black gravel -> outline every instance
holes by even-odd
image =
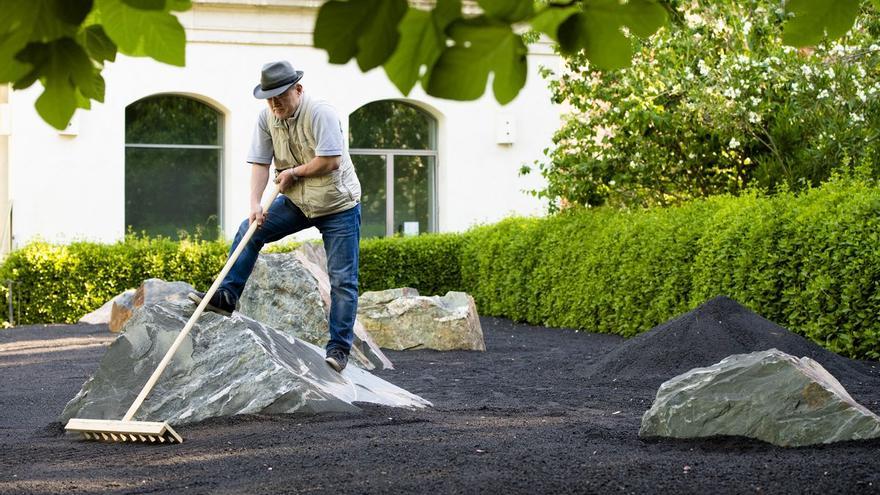
[[[84,442],[62,435],[57,416],[98,364],[108,333],[105,325],[33,326],[0,331],[0,493],[665,493],[880,493],[880,441],[851,442],[811,448],[785,449],[742,438],[720,438],[697,441],[641,441],[637,436],[641,416],[652,402],[658,383],[686,367],[710,365],[729,353],[759,350],[749,346],[768,345],[810,357],[847,376],[838,378],[867,408],[880,413],[880,365],[829,357],[780,327],[752,325],[749,336],[729,334],[755,318],[725,300],[716,300],[701,315],[689,314],[661,329],[624,342],[618,337],[519,325],[503,319],[481,318],[488,351],[484,353],[417,351],[387,353],[398,369],[379,372],[380,376],[434,402],[433,409],[412,411],[371,406],[359,414],[319,416],[253,415],[216,419],[177,428],[186,440],[183,445],[157,446]]]

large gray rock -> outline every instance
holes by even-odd
[[[791,447],[880,437],[880,417],[854,401],[837,380],[815,361],[805,357],[800,359],[775,349],[747,354],[731,355],[713,366],[693,369],[662,384],[653,405],[643,416],[639,436],[644,437],[664,437],[689,438],[725,435],[751,437],[781,446]]]
[[[449,291],[445,296],[419,296],[415,289],[406,288],[374,292],[364,292],[359,301],[359,319],[380,347],[398,350],[421,348],[440,350],[470,350],[485,351],[485,345],[480,323],[473,298],[466,293]]]
[[[289,332],[296,337],[322,347],[326,345],[329,338],[328,324],[330,300],[330,289],[329,278],[326,272],[326,259],[323,255],[323,248],[307,244],[295,253],[260,254],[240,300],[240,312],[281,331]],[[394,367],[357,321],[354,328],[355,338],[351,352],[352,362],[365,369],[388,369]]]
[[[167,421],[172,424],[195,422],[208,418],[251,413],[310,413],[358,411],[355,401],[396,407],[419,408],[431,405],[427,401],[351,365],[340,374],[324,363],[323,349],[266,326],[237,312],[228,318],[212,313],[204,313],[191,331],[137,414],[134,420]],[[96,419],[121,419],[194,310],[195,304],[164,301],[137,309],[125,326],[124,331],[108,348],[98,369],[65,408],[60,419],[63,423],[72,417]]]

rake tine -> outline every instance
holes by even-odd
[[[148,440],[142,435],[138,435],[139,438],[141,442],[145,442]]]
[[[82,432],[82,436],[87,440],[90,440],[91,438],[90,434],[86,432]]]
[[[109,441],[110,439],[110,438],[107,434],[102,432],[101,435],[104,441]]]

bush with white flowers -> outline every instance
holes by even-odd
[[[849,33],[840,39],[813,47],[798,49],[781,45],[781,29],[785,14],[776,0],[683,0],[670,2],[674,11],[672,24],[638,46],[631,68],[603,73],[591,70],[584,56],[569,57],[562,73],[545,72],[556,100],[572,109],[543,161],[536,163],[547,180],[547,188],[535,193],[548,200],[552,211],[568,204],[633,206],[674,204],[719,193],[735,193],[752,186],[773,192],[781,187],[794,191],[823,182],[833,173],[861,165],[880,174],[880,70],[879,17],[876,10],[864,10]]]

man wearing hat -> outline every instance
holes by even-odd
[[[334,108],[326,102],[309,98],[299,82],[304,73],[284,61],[263,65],[260,84],[253,91],[255,98],[267,100],[268,106],[261,111],[257,120],[247,160],[251,165],[249,218],[242,222],[231,248],[232,253],[253,221],[260,225],[208,304],[207,309],[229,316],[235,309],[262,246],[309,227],[315,227],[321,232],[327,256],[331,291],[329,327],[330,339],[326,347],[326,362],[339,373],[345,368],[354,335],[353,331],[358,301],[358,265],[361,210],[360,204],[361,188],[351,159],[344,144],[341,122]],[[275,164],[275,182],[283,194],[277,197],[267,212],[262,211],[261,198],[267,184],[273,159]],[[205,293],[193,293],[190,297],[199,303]]]

